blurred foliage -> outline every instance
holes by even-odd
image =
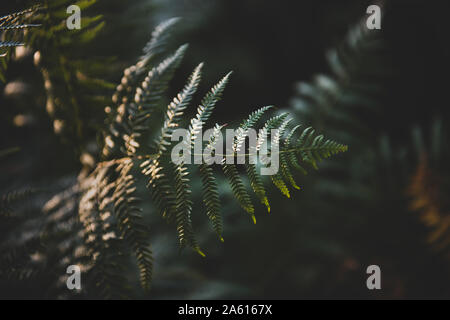
[[[96,154],[96,135],[103,126],[104,116],[104,106],[108,104],[114,86],[112,81],[116,81],[122,68],[133,55],[123,47],[114,49],[110,39],[121,36],[123,45],[131,47],[141,45],[145,35],[127,37],[133,30],[146,28],[146,23],[151,24],[143,17],[153,6],[145,1],[136,0],[125,3],[121,1],[108,1],[103,4],[96,0],[75,2],[66,0],[42,1],[38,11],[34,14],[28,23],[39,23],[41,27],[32,32],[26,32],[23,38],[27,43],[25,49],[11,53],[12,63],[11,69],[7,75],[9,81],[6,85],[3,105],[13,103],[20,107],[7,112],[16,126],[40,125],[44,120],[44,114],[35,110],[45,110],[51,120],[53,132],[60,138],[66,159],[64,163],[68,169],[81,160],[82,162]],[[66,11],[71,4],[79,5],[82,11],[81,30],[67,30],[66,20],[69,15]],[[35,1],[18,0],[1,7],[2,11],[26,7]],[[136,16],[135,22],[130,22],[130,16]],[[38,72],[32,72],[31,62]],[[31,106],[27,99],[33,95]],[[140,11],[140,16],[135,14]]]
[[[88,17],[85,12],[96,3],[96,0],[75,2],[64,0],[57,1],[43,1],[41,13],[34,18],[43,25],[36,32],[28,33],[28,39],[29,46],[34,53],[34,62],[42,74],[46,98],[46,110],[52,119],[55,133],[60,135],[78,149],[76,153],[79,157],[85,146],[87,138],[91,136],[99,126],[99,119],[104,111],[98,106],[106,102],[107,89],[113,89],[112,85],[98,78],[102,75],[107,75],[108,71],[107,67],[112,61],[110,57],[99,57],[89,50],[89,44],[99,35],[105,24],[100,15]],[[81,17],[81,28],[68,31],[66,26],[67,8],[72,4],[78,5],[84,14]]]
[[[338,49],[329,51],[327,55],[331,73],[316,75],[312,83],[298,83],[296,96],[292,101],[292,105],[300,119],[319,128],[326,128],[326,132],[352,146],[352,156],[343,161],[334,163],[329,169],[329,181],[317,181],[314,191],[329,199],[329,212],[349,219],[347,233],[353,235],[348,239],[341,238],[343,246],[351,249],[355,261],[363,261],[362,265],[377,264],[384,267],[389,275],[382,297],[448,297],[448,292],[441,283],[448,283],[450,275],[448,271],[448,250],[444,250],[448,229],[445,209],[435,211],[436,205],[440,208],[442,200],[431,195],[447,190],[426,173],[423,161],[432,154],[435,161],[432,170],[445,174],[446,170],[439,163],[444,163],[448,158],[446,150],[447,133],[442,124],[447,114],[440,106],[443,96],[427,96],[426,92],[433,92],[442,85],[435,69],[429,69],[422,73],[415,68],[424,57],[424,52],[411,50],[417,42],[404,33],[398,39],[399,27],[421,7],[414,4],[406,5],[410,11],[398,12],[399,6],[386,4],[383,31],[370,31],[365,28],[365,20],[350,30],[345,41]],[[434,239],[442,251],[436,252],[426,245],[425,238]],[[421,219],[430,227],[430,231],[419,223],[418,217],[410,209],[421,210]],[[431,107],[422,108],[424,102]],[[365,292],[357,292],[359,297]]]
[[[439,253],[450,259],[450,213],[449,200],[447,196],[449,192],[449,185],[447,164],[449,159],[448,148],[448,136],[445,132],[442,119],[434,120],[430,135],[423,135],[419,128],[415,129],[415,138],[418,156],[418,162],[416,170],[411,175],[410,182],[407,188],[407,194],[410,198],[409,209],[420,214],[420,218],[429,231],[427,239],[431,246],[436,249]]]

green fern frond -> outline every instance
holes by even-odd
[[[164,124],[161,129],[161,133],[156,143],[157,153],[156,158],[145,162],[141,164],[142,172],[146,175],[150,177],[149,184],[152,188],[152,192],[155,193],[159,204],[164,206],[160,207],[160,209],[163,213],[171,218],[173,214],[173,206],[171,205],[164,204],[165,200],[160,196],[170,195],[171,200],[177,199],[177,195],[174,198],[172,190],[166,186],[164,182],[165,177],[162,168],[160,165],[159,159],[171,144],[171,136],[173,131],[178,125],[178,123],[185,109],[189,104],[198,87],[200,81],[203,64],[199,64],[189,78],[187,83],[183,90],[177,95],[169,105],[165,118]],[[181,178],[179,182],[183,182]],[[178,214],[174,214],[177,218]],[[177,210],[175,204],[175,210]]]
[[[219,81],[206,95],[202,100],[200,105],[197,110],[197,114],[195,118],[191,119],[190,124],[188,131],[188,135],[186,138],[186,142],[188,145],[189,150],[193,146],[198,134],[200,133],[204,124],[210,117],[217,103],[220,99],[223,93],[228,82],[232,72],[230,72]]]
[[[285,180],[289,182],[291,186],[298,190],[300,189],[295,180],[291,172],[288,160],[288,156],[284,153],[280,153],[280,158],[279,156],[281,171],[283,176]],[[276,140],[279,148],[280,139],[284,134],[287,128],[287,126],[293,119],[286,119],[282,125],[279,130],[279,137],[277,134]],[[289,150],[290,140],[292,136],[295,132],[299,126],[295,126],[291,131],[284,141],[284,146],[286,150]]]
[[[281,192],[284,195],[288,198],[291,198],[289,189],[280,174],[281,173],[277,173],[277,174],[271,176],[271,179],[273,183]]]
[[[273,107],[271,106],[266,106],[250,114],[248,118],[243,122],[237,130],[234,147],[234,152],[239,152],[243,145],[248,134],[248,130],[253,128],[256,124],[267,111]],[[249,178],[251,187],[263,205],[264,204],[267,208],[268,212],[270,212],[270,205],[266,193],[264,186],[259,176],[256,171],[256,165],[249,163],[245,164],[247,174]],[[255,151],[254,149],[251,150]]]
[[[243,209],[250,214],[254,223],[256,224],[256,219],[254,213],[255,211],[249,195],[246,190],[241,177],[235,165],[233,164],[227,164],[225,163],[222,165],[223,171],[229,182],[233,193],[236,198]]]
[[[296,152],[289,152],[289,153],[281,155],[283,163],[287,160],[292,167],[298,171],[299,171],[305,175],[307,175],[307,171],[300,165],[297,157],[295,153]],[[286,138],[285,141],[284,146],[286,150],[290,150],[293,148],[292,141],[292,137],[301,126],[299,125],[298,125],[294,127]]]
[[[173,100],[168,106],[164,124],[161,130],[160,136],[156,143],[156,145],[160,154],[167,150],[167,146],[171,145],[170,139],[174,128],[178,127],[179,121],[180,121],[185,109],[187,108],[197,90],[201,77],[201,71],[203,67],[203,62],[196,67],[194,71],[189,78],[187,84],[183,89]]]
[[[195,118],[191,119],[185,142],[186,142],[189,152],[194,145],[197,135],[201,132],[203,125],[209,118],[216,104],[220,99],[225,88],[231,73],[229,73],[214,86],[202,100],[200,105],[197,110],[197,114]],[[204,192],[205,196],[204,200],[207,210],[207,215],[213,224],[213,227],[222,241],[222,224],[219,209],[220,205],[218,195],[217,187],[212,173],[212,169],[202,164],[200,170],[200,175],[204,182]],[[184,202],[184,212],[185,218],[182,219],[183,225],[187,223],[187,228],[180,227],[180,223],[178,223],[179,236],[181,229],[184,234],[185,230],[192,230],[190,219],[192,204],[189,199],[186,202],[186,194],[181,194],[181,198],[179,199],[180,192],[177,187],[177,199],[180,203],[177,204],[177,218],[182,214],[179,210],[182,205],[179,204]],[[176,174],[176,181],[184,183],[184,187],[190,195],[189,182],[187,177],[188,173],[186,167],[182,164],[177,167]],[[189,235],[191,245],[199,254],[204,256],[193,236]],[[178,176],[183,173],[184,179]],[[180,235],[180,243],[182,239]]]
[[[317,163],[332,156],[342,152],[346,152],[349,148],[345,145],[343,145],[333,141],[325,139],[323,135],[316,136],[314,128],[308,127],[310,128],[305,129],[300,137],[297,142],[295,149],[303,160],[304,161],[310,163],[317,171]]]
[[[281,167],[283,171],[283,174],[288,180],[294,188],[299,189],[301,188],[297,185],[289,168],[289,165],[292,165],[294,168],[303,173],[306,174],[306,170],[305,170],[298,164],[298,160],[295,155],[295,153],[282,153],[280,155]],[[291,130],[287,136],[284,141],[284,148],[289,151],[292,147],[291,142],[293,136],[300,127],[300,125],[297,125]]]
[[[265,106],[251,113],[247,119],[247,120],[244,121],[240,127],[241,128],[245,130],[251,128],[253,128],[255,125],[261,118],[269,109],[273,108],[273,106]]]
[[[218,186],[211,166],[205,164],[201,164],[199,169],[199,171],[203,186],[203,199],[206,209],[206,213],[221,241],[223,242],[222,232],[223,234],[223,226],[222,217],[220,211],[221,206],[219,198]],[[218,138],[224,126],[216,124],[205,148],[205,154],[209,155],[213,157],[216,151],[216,145],[219,141]]]
[[[198,244],[193,229],[191,216],[192,212],[191,189],[190,189],[187,169],[184,166],[178,165],[175,170],[175,176],[176,204],[175,211],[179,241],[181,248],[188,246],[197,251],[200,255],[205,256]]]
[[[148,118],[148,109],[156,107],[167,89],[169,83],[173,77],[174,73],[180,64],[189,45],[183,45],[177,49],[175,53],[164,60],[156,67],[152,69],[142,83],[140,87],[136,90],[135,101],[138,105],[138,110],[141,112],[140,117],[144,116]]]
[[[287,117],[289,113],[284,113],[273,117],[266,122],[263,128],[259,131],[255,151],[260,151],[263,144],[268,141],[267,140],[268,135],[272,129],[277,129],[283,122]]]
[[[230,186],[234,197],[256,224],[255,209],[245,184],[246,179],[234,161],[244,151],[246,160],[245,171],[252,189],[261,203],[265,205],[270,213],[271,208],[258,163],[252,162],[263,149],[271,156],[261,159],[262,168],[270,166],[270,158],[278,156],[280,161],[280,171],[271,175],[272,183],[290,198],[289,184],[298,189],[291,168],[304,170],[300,163],[316,163],[334,154],[346,151],[346,146],[325,139],[311,128],[305,129],[295,141],[299,126],[289,129],[292,121],[287,113],[276,115],[265,121],[256,138],[256,144],[242,150],[251,129],[256,129],[257,124],[272,106],[264,107],[250,114],[237,129],[228,154],[222,154],[222,126],[216,125],[208,141],[204,144],[200,133],[211,116],[229,81],[230,72],[208,91],[201,101],[194,119],[184,119],[183,114],[191,102],[199,86],[203,63],[198,65],[188,79],[184,87],[170,103],[159,127],[155,127],[157,113],[152,114],[158,107],[168,88],[168,84],[186,51],[187,46],[181,46],[177,51],[154,66],[150,57],[165,52],[163,36],[177,20],[173,20],[161,27],[144,51],[144,55],[135,66],[128,69],[115,95],[117,109],[110,119],[110,130],[105,139],[105,145],[116,151],[103,154],[111,159],[97,165],[95,181],[90,184],[93,196],[89,197],[90,190],[85,193],[82,207],[96,208],[92,203],[98,200],[98,188],[102,189],[100,205],[97,210],[101,215],[108,210],[113,210],[117,219],[111,226],[131,247],[136,255],[144,288],[149,286],[152,274],[152,255],[149,248],[147,228],[144,224],[136,189],[138,178],[133,168],[139,164],[139,170],[146,181],[151,194],[153,205],[157,207],[163,217],[176,226],[178,242],[181,248],[189,247],[205,257],[196,238],[192,217],[194,202],[192,191],[193,180],[200,177],[203,189],[202,198],[207,217],[219,239],[223,241],[223,219],[221,215],[220,195],[214,167],[205,163],[200,165],[196,176],[186,160],[173,164],[171,157],[172,137],[174,130],[186,124],[188,133],[184,142],[190,156],[195,150],[197,139],[201,139],[204,154],[210,155],[221,168]],[[80,213],[84,220],[91,215],[99,215],[89,209],[88,214]],[[138,81],[144,70],[150,70],[145,79]],[[154,135],[158,136],[152,145],[148,145]],[[103,171],[102,166],[114,168]]]
[[[217,183],[212,168],[205,164],[199,165],[199,173],[202,181],[203,195],[203,202],[205,206],[206,210],[206,214],[210,221],[214,230],[217,234],[223,243],[223,220],[220,211],[221,206],[219,198],[219,193]]]
[[[258,197],[261,203],[265,205],[266,206],[269,213],[270,213],[271,208],[268,199],[266,195],[266,191],[261,179],[256,170],[257,170],[255,165],[253,164],[247,163],[249,164],[245,164],[247,174],[249,178],[250,184],[253,190]]]
[[[216,147],[219,142],[220,144],[219,138],[221,134],[221,130],[223,129],[224,125],[220,126],[221,125],[216,124],[211,135],[207,144],[205,148],[205,154],[213,156],[216,152]]]
[[[284,153],[280,153],[279,159],[281,167],[281,173],[280,171],[274,175],[271,176],[272,181],[277,188],[287,197],[290,198],[290,193],[289,189],[284,181],[283,177],[289,180],[292,184],[296,186],[295,182],[292,183],[294,180],[285,161],[283,162]],[[272,137],[272,146],[270,146],[276,150],[279,150],[281,137],[283,136],[288,125],[292,120],[288,118],[282,121],[274,137]],[[268,131],[276,127],[280,120],[276,119],[272,123],[267,125]],[[280,119],[283,115],[280,115]]]
[[[316,170],[318,169],[317,164],[309,148],[305,147],[311,144],[314,137],[315,130],[311,127],[307,127],[302,133],[297,142],[296,147],[297,148],[303,150],[299,150],[298,153],[303,161],[304,161],[312,165]]]
[[[147,160],[140,165],[142,172],[149,180],[147,187],[151,189],[152,199],[159,210],[162,216],[166,218],[171,221],[173,217],[174,208],[176,205],[175,198],[175,194],[167,176],[167,175],[164,171],[165,167],[162,167],[160,160],[156,159],[157,160]]]
[[[119,230],[123,237],[132,248],[136,256],[140,273],[141,284],[144,289],[149,289],[152,277],[153,263],[153,259],[149,241],[149,234],[147,226],[143,223],[142,210],[139,206],[140,199],[134,196],[136,190],[135,179],[131,171],[133,167],[133,161],[130,159],[126,159],[117,167],[116,171],[119,172],[119,177],[114,184],[116,184],[113,196],[114,202],[114,209],[118,219]]]
[[[122,126],[127,133],[122,137],[125,139],[127,154],[135,154],[137,149],[142,141],[144,141],[149,137],[145,134],[149,129],[149,125],[148,121],[153,111],[157,110],[166,90],[168,89],[168,85],[172,78],[182,59],[187,48],[187,45],[183,45],[171,56],[161,62],[158,66],[153,68],[145,79],[140,87],[136,89],[135,102],[127,105],[128,109],[123,108],[123,113],[125,117],[128,113],[127,119],[119,118],[114,129],[109,131],[113,134],[121,131],[117,126]]]
[[[153,57],[164,52],[166,48],[167,43],[170,38],[170,32],[172,29],[181,19],[177,17],[175,17],[162,22],[156,27],[152,33],[151,39],[146,45],[143,50],[145,56],[141,60],[146,58]]]
[[[197,117],[196,119],[200,122],[205,123],[210,117],[218,101],[220,100],[228,82],[232,72],[230,72],[222,78],[206,95],[202,100],[200,105],[197,111]]]
[[[177,18],[173,18],[158,25],[155,29],[150,40],[145,47],[143,51],[143,55],[136,64],[124,70],[123,76],[121,80],[121,84],[117,86],[116,91],[113,96],[113,102],[117,104],[125,103],[131,101],[135,94],[135,89],[140,80],[142,75],[149,69],[149,66],[155,58],[164,53],[166,49],[167,39],[169,38],[171,29],[180,20]]]
[[[233,148],[235,152],[239,151],[245,141],[245,139],[248,134],[248,130],[254,127],[255,125],[260,119],[269,109],[273,108],[273,106],[267,106],[259,109],[250,114],[248,118],[243,122],[237,130],[237,134],[236,135],[234,148]]]

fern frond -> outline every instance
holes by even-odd
[[[140,87],[136,90],[135,101],[138,105],[138,109],[142,113],[138,116],[143,116],[148,117],[147,113],[149,108],[154,108],[161,99],[164,93],[167,89],[169,83],[173,77],[174,73],[180,64],[189,45],[183,45],[178,48],[174,54],[165,59],[156,67],[152,69],[142,83]],[[133,117],[137,119],[137,116]]]
[[[188,146],[188,150],[190,150],[194,144],[198,134],[200,133],[204,124],[208,120],[212,113],[217,103],[221,98],[232,72],[230,72],[219,81],[206,95],[202,100],[200,105],[197,110],[197,114],[195,118],[191,119],[190,124],[188,131],[188,136],[186,137],[186,141],[189,145]]]
[[[231,74],[230,73],[220,80],[218,84],[214,86],[202,100],[200,105],[197,110],[197,116],[191,120],[186,139],[187,146],[190,153],[198,134],[201,132],[203,125],[209,118],[217,102],[219,101]],[[207,209],[207,215],[213,224],[214,229],[222,240],[222,224],[219,209],[220,204],[218,197],[217,186],[214,181],[211,168],[202,165],[200,169],[200,174],[208,189],[204,190],[205,197],[204,201]],[[188,172],[186,168],[182,163],[177,168],[177,176],[182,174],[186,177],[177,177],[176,180],[183,183],[186,190],[190,193],[187,176]],[[184,209],[185,209],[183,222],[190,222],[190,213],[192,204],[188,200]],[[200,254],[203,255],[196,242],[194,242],[190,245]],[[177,200],[182,202],[186,195],[181,193],[181,198],[178,199],[179,192],[177,187]],[[180,205],[177,205],[177,217],[183,214],[179,211]],[[188,230],[193,228],[188,224]]]
[[[236,138],[235,139],[234,152],[238,152],[242,146],[245,141],[245,139],[248,134],[248,130],[254,127],[255,125],[260,119],[269,109],[273,108],[273,106],[267,106],[259,109],[250,114],[248,118],[243,122],[237,130]]]
[[[277,129],[283,122],[287,117],[289,113],[283,113],[274,117],[273,117],[266,122],[263,128],[259,131],[255,151],[260,151],[263,144],[268,141],[267,140],[268,135],[272,129]]]
[[[151,70],[139,88],[136,88],[135,103],[131,103],[123,107],[121,111],[126,118],[121,117],[118,122],[116,122],[113,130],[110,130],[113,135],[117,135],[120,131],[120,125],[127,133],[122,136],[125,140],[125,147],[128,154],[135,154],[141,140],[145,141],[148,137],[145,134],[149,129],[148,121],[152,113],[159,107],[160,101],[164,98],[164,93],[167,89],[168,85],[180,63],[187,49],[187,45],[183,45],[171,56],[163,61],[156,67]]]
[[[188,246],[198,252],[201,256],[205,257],[198,244],[193,229],[191,216],[192,212],[191,190],[189,184],[189,180],[187,177],[188,173],[186,168],[182,166],[177,166],[175,170],[175,178],[174,178],[176,194],[176,204],[175,208],[176,212],[176,218],[178,235],[181,248]]]
[[[248,134],[249,129],[252,129],[261,118],[272,106],[267,106],[259,109],[250,114],[248,118],[242,123],[236,131],[236,136],[234,141],[233,152],[240,152],[243,145]],[[249,178],[251,187],[263,205],[264,204],[267,208],[268,212],[270,212],[270,205],[266,193],[264,186],[259,176],[256,171],[256,165],[249,163],[245,164],[247,174]],[[252,151],[256,151],[256,149],[251,149]]]
[[[167,111],[164,124],[161,130],[160,136],[156,143],[157,148],[160,154],[167,150],[167,146],[171,145],[170,140],[174,128],[178,127],[178,124],[185,110],[188,106],[197,90],[201,77],[201,70],[203,66],[203,62],[196,67],[194,71],[189,78],[187,83],[183,90],[177,95],[169,105]]]
[[[302,160],[312,165],[316,170],[318,169],[317,164],[311,152],[307,147],[312,141],[314,137],[315,130],[311,127],[307,127],[302,133],[297,142],[296,147],[300,149],[300,148],[305,150],[299,150],[298,152]]]
[[[288,181],[294,188],[299,190],[301,188],[297,184],[291,172],[287,153],[282,152],[279,159],[282,172],[284,179]],[[285,150],[289,150],[290,146],[290,141],[292,137],[295,132],[300,126],[295,126],[290,132],[286,138],[284,142],[284,146]],[[279,137],[276,138],[277,143],[279,146],[279,140],[284,134],[287,128],[287,124],[293,120],[291,119],[287,119],[280,128],[280,132]],[[294,167],[296,166],[301,167],[295,161]]]
[[[274,184],[286,197],[290,198],[290,193],[288,188],[283,179],[283,177],[293,184],[298,190],[298,188],[291,174],[287,165],[286,161],[283,162],[284,153],[280,153],[279,159],[281,167],[281,173],[279,172],[271,176],[271,178]],[[281,124],[278,129],[278,130],[272,138],[272,143],[271,148],[278,150],[280,149],[280,140],[282,136],[283,136],[288,125],[293,119],[285,119]],[[268,131],[277,126],[276,125],[278,120],[274,120],[274,124],[268,124]]]
[[[346,145],[340,144],[334,141],[325,139],[323,135],[315,136],[315,130],[310,127],[305,129],[300,137],[297,142],[296,146],[296,150],[300,155],[304,161],[308,162],[316,169],[318,170],[317,163],[331,156],[348,150],[348,147]]]
[[[146,45],[143,50],[145,56],[141,60],[144,58],[149,58],[149,56],[155,56],[164,52],[169,38],[170,38],[170,32],[173,27],[180,21],[181,18],[175,17],[162,22],[156,27],[152,33],[151,39]]]
[[[221,125],[216,124],[211,135],[207,144],[205,148],[205,154],[207,154],[213,156],[216,152],[216,147],[219,142],[219,137],[221,134],[221,130],[223,129],[224,125],[220,126]]]
[[[221,204],[220,204],[218,188],[213,172],[213,169],[209,166],[205,164],[201,164],[199,167],[199,171],[202,182],[203,194],[203,202],[205,206],[206,210],[206,214],[210,221],[214,230],[217,234],[223,243],[223,222],[222,216],[220,212]]]
[[[117,167],[116,171],[119,172],[119,177],[114,184],[116,184],[113,196],[114,202],[114,209],[118,219],[119,230],[123,237],[132,248],[136,256],[140,272],[141,284],[144,289],[149,289],[152,277],[153,263],[153,259],[149,241],[149,233],[147,227],[143,222],[142,211],[139,206],[140,199],[134,196],[136,190],[135,179],[131,171],[133,167],[133,161],[130,159],[126,159]]]
[[[121,80],[121,84],[117,86],[116,91],[113,96],[113,102],[117,104],[129,101],[135,96],[135,88],[141,77],[148,69],[148,67],[156,57],[165,52],[167,40],[169,38],[171,29],[179,20],[178,18],[173,18],[158,25],[155,29],[150,40],[143,50],[143,56],[141,56],[137,63],[124,70],[123,76]]]
[[[154,66],[149,61],[164,52],[165,34],[177,20],[173,20],[163,25],[153,34],[153,38],[144,50],[144,55],[134,66],[127,69],[114,97],[117,108],[111,115],[110,129],[105,138],[107,160],[98,164],[86,183],[80,204],[79,217],[84,227],[85,245],[90,248],[88,257],[94,258],[93,273],[99,277],[98,284],[104,285],[113,291],[115,282],[119,283],[123,280],[117,277],[111,269],[127,252],[124,245],[130,246],[137,259],[142,286],[147,289],[151,282],[153,262],[149,244],[149,233],[143,219],[140,200],[137,196],[138,176],[135,171],[138,165],[150,191],[153,205],[157,207],[163,217],[176,226],[178,242],[181,248],[189,247],[204,256],[196,237],[192,218],[193,208],[192,180],[196,178],[187,162],[173,163],[171,158],[172,136],[175,129],[187,124],[187,148],[191,153],[199,138],[203,146],[202,130],[222,96],[231,74],[226,75],[203,96],[194,119],[184,119],[183,114],[191,102],[199,86],[203,63],[198,65],[188,79],[184,87],[168,105],[160,127],[155,128],[153,120],[158,114],[151,115],[159,106],[168,88],[169,82],[184,56],[187,46],[181,46],[177,51]],[[347,150],[346,146],[325,139],[311,128],[304,130],[296,142],[294,137],[298,132],[299,125],[290,130],[291,120],[286,112],[269,118],[258,132],[256,145],[249,146],[246,160],[254,159],[259,152],[267,150],[271,157],[279,156],[281,169],[270,176],[274,185],[290,198],[290,194],[287,183],[298,189],[290,168],[302,168],[299,163],[318,162],[332,155]],[[230,154],[222,154],[222,126],[216,125],[203,153],[211,156],[219,164],[230,186],[234,197],[256,224],[255,211],[250,194],[246,191],[245,177],[235,163],[226,163],[229,156],[234,160],[243,147],[251,128],[252,130],[272,106],[268,106],[251,113],[236,130]],[[219,239],[223,241],[223,222],[218,184],[212,165],[200,164],[198,173],[203,189],[202,198],[207,217]],[[250,161],[244,167],[251,187],[259,200],[270,213],[271,208],[258,164]],[[265,167],[270,166],[269,157],[260,160]],[[98,274],[98,270],[105,271],[106,278]],[[146,79],[140,79],[144,72],[148,71]],[[156,134],[154,144],[148,144]]]
[[[210,117],[217,103],[222,97],[222,95],[229,81],[232,72],[230,72],[222,78],[206,95],[202,100],[200,105],[197,110],[197,115],[196,119],[200,122],[205,123]]]
[[[223,242],[222,231],[223,233],[223,226],[222,217],[220,211],[221,204],[220,204],[218,188],[211,166],[205,164],[201,164],[199,169],[199,171],[203,186],[203,199],[206,209],[206,213],[221,241]],[[216,152],[216,146],[218,142],[218,138],[221,133],[223,126],[216,124],[205,148],[205,154],[210,155],[212,158]]]
[[[271,179],[273,183],[281,192],[284,195],[288,198],[291,198],[289,189],[285,183],[283,179],[279,173],[276,174],[271,176]]]
[[[295,152],[289,152],[286,154],[281,154],[281,159],[283,164],[284,162],[284,165],[287,160],[291,166],[298,171],[299,171],[305,175],[307,175],[307,171],[300,165],[297,157]],[[288,135],[285,140],[284,146],[286,150],[290,150],[293,148],[292,141],[292,137],[301,126],[297,125],[292,129]]]
[[[145,161],[141,166],[143,174],[150,177],[148,186],[152,186],[152,191],[155,195],[158,202],[162,206],[160,209],[164,215],[168,215],[170,219],[173,214],[173,209],[177,211],[175,202],[175,208],[170,204],[165,204],[164,196],[169,196],[171,200],[178,198],[170,189],[165,182],[165,177],[159,159],[171,144],[171,136],[173,131],[178,125],[178,123],[185,109],[189,104],[198,87],[200,81],[203,64],[199,64],[189,78],[187,83],[183,90],[177,95],[169,105],[165,118],[164,124],[161,130],[161,133],[156,143],[156,148],[158,151],[154,159]],[[182,182],[181,177],[179,182]]]
[[[297,189],[301,189],[296,183],[288,166],[291,165],[297,170],[305,174],[308,172],[304,169],[298,164],[298,160],[295,153],[281,153],[280,158],[281,164],[284,176],[288,179],[292,186]],[[296,132],[301,126],[297,125],[291,130],[287,136],[284,141],[284,148],[289,151],[292,147],[291,141],[293,136]]]
[[[269,213],[270,213],[271,208],[268,199],[266,195],[266,191],[261,179],[256,170],[256,166],[253,164],[245,164],[247,174],[249,178],[250,184],[253,190],[258,197],[261,203],[265,205],[266,206]]]
[[[233,193],[236,198],[243,209],[250,214],[254,223],[256,224],[256,219],[254,213],[255,211],[253,205],[244,185],[241,177],[235,165],[233,164],[224,164],[222,165],[223,171],[229,182]]]

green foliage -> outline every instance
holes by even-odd
[[[327,128],[327,131],[347,143],[351,143],[353,149],[355,145],[366,147],[368,142],[375,143],[379,135],[384,130],[384,126],[390,124],[388,120],[375,126],[371,120],[380,118],[384,110],[383,104],[387,104],[388,95],[382,86],[392,84],[396,77],[390,50],[386,45],[382,35],[378,32],[373,32],[365,27],[363,20],[360,23],[350,29],[344,41],[335,48],[329,50],[326,56],[330,70],[329,74],[317,74],[310,83],[304,82],[297,84],[297,94],[292,101],[292,105],[298,118],[312,124],[317,128]]]
[[[62,137],[63,141],[67,142],[74,146],[78,155],[84,151],[89,138],[96,133],[103,111],[99,106],[108,103],[109,91],[113,88],[112,84],[102,79],[108,75],[107,64],[114,60],[110,57],[99,57],[91,52],[93,42],[103,30],[105,23],[101,15],[88,16],[90,8],[96,4],[97,0],[81,1],[60,0],[56,1],[43,1],[40,10],[33,16],[33,20],[38,22],[43,26],[27,34],[25,38],[29,47],[34,51],[34,61],[41,73],[44,85],[46,100],[46,111],[53,120],[54,132]],[[78,5],[83,11],[81,22],[81,29],[68,30],[66,24],[67,15],[66,9],[72,4]]]
[[[442,195],[447,192],[448,172],[443,164],[448,158],[444,141],[448,141],[448,135],[437,122],[429,123],[436,116],[426,108],[421,118],[414,113],[408,99],[413,87],[408,76],[399,71],[401,62],[394,60],[393,44],[389,43],[388,30],[372,32],[364,27],[364,21],[350,29],[344,41],[327,55],[330,73],[316,76],[311,83],[300,83],[297,87],[297,93],[292,104],[296,116],[317,128],[325,128],[335,137],[352,146],[352,158],[335,161],[325,169],[327,178],[312,184],[309,190],[316,196],[312,201],[326,197],[331,200],[322,206],[312,203],[308,205],[313,208],[319,207],[320,213],[329,220],[333,216],[345,217],[349,226],[342,241],[344,249],[350,247],[355,258],[360,261],[369,261],[374,256],[382,263],[393,263],[391,274],[398,278],[407,277],[415,278],[428,276],[430,269],[448,266],[448,203]],[[403,274],[410,267],[408,261],[429,259],[424,257],[432,257],[436,260],[425,269],[413,268],[408,271],[408,276]],[[353,233],[360,243],[355,247],[344,238]],[[442,272],[437,276],[439,284],[442,278],[448,278],[448,273]],[[430,248],[439,249],[440,256],[430,252]],[[398,93],[403,86],[409,89],[402,94]],[[402,97],[395,101],[393,92]],[[370,254],[361,248],[371,248]],[[403,279],[403,285],[407,286],[407,280]],[[398,58],[403,59],[403,55],[396,54]],[[426,281],[437,281],[431,277]],[[414,66],[408,65],[409,69],[414,70]],[[424,245],[426,241],[430,243],[429,247]],[[408,287],[413,293],[415,288]],[[418,295],[424,295],[419,289]],[[429,134],[427,128],[432,126]]]
[[[428,232],[427,241],[433,249],[445,256],[450,250],[450,234],[449,230],[450,222],[450,203],[447,196],[450,186],[449,182],[447,178],[449,174],[447,164],[450,157],[447,146],[449,140],[449,136],[443,125],[442,119],[437,119],[433,121],[429,134],[417,126],[412,131],[412,145],[418,159],[417,167],[411,172],[406,191],[408,197],[410,210],[418,213],[421,221],[426,227]]]

